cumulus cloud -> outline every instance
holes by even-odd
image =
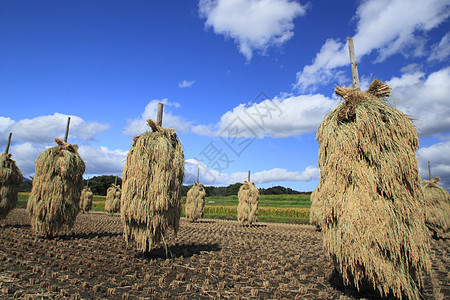
[[[111,150],[104,146],[98,147],[91,146],[87,145],[84,145],[79,148],[79,153],[86,165],[85,175],[108,174],[117,175],[121,176],[126,159],[127,152],[119,149]]]
[[[88,145],[80,145],[78,152],[86,165],[85,175],[110,174],[114,174],[121,175],[126,158],[127,152],[119,149],[111,150],[106,147],[96,147]],[[35,163],[39,155],[44,152],[47,148],[55,146],[55,142],[49,145],[35,144],[27,142],[11,147],[12,158],[16,161],[17,165],[25,177],[29,177],[35,175]]]
[[[450,152],[450,141],[445,141],[432,145],[428,147],[420,148],[418,152],[418,158],[419,164],[420,174],[423,179],[428,179],[428,162],[430,160],[432,177],[438,176],[441,177],[441,181],[439,184],[445,188],[448,192],[450,189],[450,155],[448,155]]]
[[[356,12],[357,25],[356,32],[353,38],[357,58],[359,62],[363,57],[372,53],[376,53],[378,62],[385,60],[389,56],[400,53],[406,56],[421,56],[425,55],[424,45],[426,41],[425,34],[446,20],[450,14],[450,3],[445,0],[431,0],[427,1],[417,0],[367,0],[361,2]],[[314,89],[315,85],[326,84],[336,76],[342,78],[342,71],[336,70],[337,68],[349,65],[348,45],[338,39],[328,39],[317,54],[312,64],[304,67],[302,71],[297,73],[297,82],[295,87],[301,90]]]
[[[190,81],[184,80],[183,81],[179,83],[179,87],[181,88],[185,88],[190,87],[195,83],[195,80]]]
[[[229,174],[210,169],[200,161],[193,159],[188,159],[185,163],[185,171],[184,184],[192,184],[193,180],[196,180],[197,170],[200,169],[200,179],[203,184],[210,185],[227,185],[239,182],[243,182],[244,179],[247,179],[247,172],[237,172]],[[286,169],[276,168],[269,170],[265,170],[258,172],[252,173],[251,180],[257,183],[264,183],[286,181],[309,181],[313,179],[319,178],[320,174],[319,169],[315,167],[309,166],[301,173],[287,171]]]
[[[267,99],[259,103],[255,103],[248,105],[241,104],[232,110],[225,113],[217,124],[211,125],[200,125],[192,127],[192,131],[198,134],[213,136],[219,136],[226,139],[231,138],[261,138],[265,137],[282,138],[301,135],[307,133],[315,132],[326,114],[330,112],[337,104],[338,102],[320,94],[310,95],[290,96],[286,98],[275,97],[274,99]]]
[[[448,67],[432,73],[427,78],[424,73],[419,71],[404,74],[400,77],[394,77],[388,83],[392,88],[392,95],[396,101],[397,108],[413,117],[415,124],[418,128],[418,132],[421,137],[425,137],[441,133],[445,133],[450,131],[450,107],[449,103],[450,87],[450,67]]]
[[[24,176],[29,178],[35,174],[35,163],[38,156],[48,148],[47,146],[34,144],[28,142],[20,144],[15,145],[10,148],[10,153],[12,153],[12,159],[15,160],[18,167],[21,171]]]
[[[215,33],[230,37],[238,44],[239,50],[248,60],[251,60],[254,50],[264,51],[271,46],[280,46],[292,37],[294,28],[293,20],[295,17],[305,15],[307,8],[294,1],[284,0],[199,0],[199,13],[202,18],[206,19],[205,24],[208,27],[212,27]]]
[[[178,133],[186,132],[189,129],[190,123],[177,116],[172,113],[172,108],[178,108],[180,105],[177,103],[169,102],[168,99],[164,99],[160,100],[156,99],[149,102],[146,106],[143,112],[140,117],[130,120],[128,120],[128,124],[122,134],[138,135],[150,130],[147,124],[146,119],[152,119],[156,121],[158,107],[158,103],[164,103],[163,126],[165,128],[173,128]]]
[[[92,122],[87,122],[78,116],[56,113],[52,115],[40,116],[30,119],[25,119],[17,121],[11,120],[10,118],[0,117],[0,144],[6,144],[7,136],[11,131],[13,134],[13,142],[16,143],[28,142],[38,144],[47,144],[52,142],[57,137],[64,137],[68,117],[71,117],[69,135],[69,140],[77,140],[86,141],[95,140],[95,135],[109,128],[109,125]]]

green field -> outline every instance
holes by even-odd
[[[261,195],[259,206],[259,211],[258,222],[294,223],[299,224],[308,223],[309,219],[310,195]],[[205,200],[205,218],[236,220],[236,210],[238,203],[237,195],[233,195],[225,197],[221,196],[207,197]],[[104,211],[105,196],[94,195],[92,211]],[[21,208],[25,208],[29,193],[19,193],[19,201],[17,207]],[[182,217],[184,214],[184,203],[182,207]],[[183,203],[185,202],[185,197],[183,197]]]

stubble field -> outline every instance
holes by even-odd
[[[182,217],[178,236],[167,236],[167,250],[162,246],[143,256],[136,252],[133,245],[127,246],[122,236],[122,225],[118,214],[112,215],[97,212],[79,215],[73,229],[52,239],[36,237],[29,226],[29,219],[24,209],[15,209],[8,216],[0,230],[0,299],[161,299],[227,299],[379,299],[378,295],[369,288],[359,293],[353,288],[345,287],[322,250],[321,233],[308,225],[266,224],[262,223],[252,227],[241,227],[236,221],[216,220],[204,220],[192,224]],[[427,277],[423,291],[424,299],[444,299],[450,295],[450,241],[442,240],[432,240],[432,252],[433,272]]]

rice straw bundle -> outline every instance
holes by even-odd
[[[423,180],[424,185],[423,190],[425,198],[425,206],[426,204],[425,212],[426,224],[430,230],[432,230],[435,236],[437,233],[442,234],[448,232],[450,224],[450,197],[448,192],[436,183],[440,181],[440,177],[436,177],[430,181],[426,180]]]
[[[124,225],[124,236],[127,244],[134,240],[138,249],[143,252],[149,251],[154,245],[165,240],[164,236],[167,229],[172,228],[176,234],[178,230],[181,211],[181,189],[184,172],[184,156],[182,146],[173,129],[165,129],[158,125],[152,120],[148,120],[148,125],[152,128],[152,132],[147,132],[133,139],[133,143],[128,153],[123,172],[123,183],[121,209],[121,218]]]
[[[320,222],[323,215],[322,209],[322,205],[318,196],[320,194],[316,188],[311,194],[310,199],[311,203],[309,220],[310,224],[315,225],[320,228]]]
[[[383,296],[391,292],[400,299],[404,295],[411,299],[419,299],[419,289],[422,284],[424,272],[430,272],[430,240],[426,229],[423,210],[424,200],[415,152],[418,146],[418,137],[414,126],[406,115],[391,107],[381,98],[389,95],[388,91],[389,87],[380,81],[373,80],[367,92],[344,87],[336,87],[335,92],[344,99],[343,103],[326,116],[318,130],[320,182],[314,196],[320,203],[322,214],[318,222],[322,230],[325,251],[334,261],[337,270],[342,274],[345,284],[353,283],[358,289],[363,282],[370,282]]]
[[[85,165],[77,151],[79,146],[66,143],[58,138],[54,140],[58,145],[48,149],[41,154],[37,159],[35,166],[35,174],[33,181],[32,190],[27,205],[27,210],[31,217],[31,225],[36,234],[48,236],[52,236],[65,226],[72,228],[79,210],[79,204],[83,181],[82,177],[85,170]]]
[[[2,152],[0,156],[0,220],[6,218],[6,217],[10,210],[14,209],[16,207],[18,198],[18,189],[23,180],[22,174],[20,170],[16,165],[14,160],[11,159],[11,153]]]
[[[120,208],[121,194],[122,192],[119,185],[112,184],[107,190],[107,192],[105,204],[105,211],[109,212],[110,213],[115,213],[120,212]]]
[[[259,196],[260,198],[259,191],[255,186],[255,182],[249,182],[248,180],[244,180],[244,184],[240,188],[238,193],[238,197],[239,203],[238,202],[237,212],[238,222],[242,225],[248,226],[257,221],[258,212]]]
[[[92,209],[92,206],[93,194],[91,190],[88,186],[85,186],[81,192],[80,203],[80,209],[81,209],[83,213],[88,212]]]
[[[203,217],[204,211],[205,199],[206,193],[202,184],[198,182],[194,181],[194,184],[188,192],[187,195],[185,209],[186,217],[193,222]]]

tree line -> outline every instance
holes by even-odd
[[[83,185],[88,185],[92,191],[96,195],[101,195],[105,196],[108,188],[115,182],[117,176],[109,175],[103,175],[101,176],[96,176],[84,181]],[[244,184],[240,183],[235,183],[225,187],[204,186],[207,197],[214,196],[224,196],[237,195],[240,187]],[[302,192],[294,190],[293,189],[280,186],[275,186],[268,188],[259,188],[260,194],[265,195],[290,194],[309,194],[312,192]],[[19,192],[31,192],[32,185],[32,181],[25,179],[19,188]],[[188,191],[193,185],[183,185],[181,191],[183,196],[186,196]],[[117,185],[122,185],[122,179],[119,177],[117,177]]]

